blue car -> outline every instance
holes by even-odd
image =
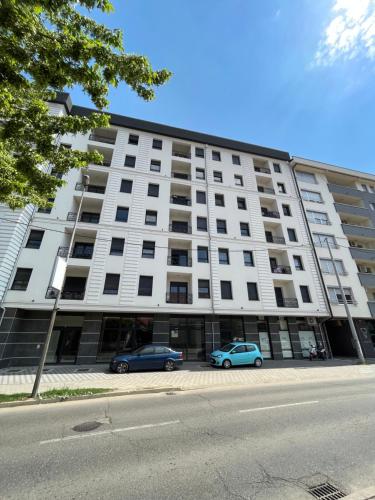
[[[228,369],[233,366],[250,365],[260,368],[263,363],[263,356],[255,343],[241,342],[234,342],[226,345],[217,350],[213,351],[210,356],[210,365],[221,367]]]
[[[183,352],[177,352],[165,346],[151,345],[145,345],[129,353],[120,354],[113,357],[110,363],[110,371],[122,374],[130,371],[147,370],[154,370],[163,369],[166,371],[173,371],[177,366],[181,366],[183,362]]]

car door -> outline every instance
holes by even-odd
[[[246,349],[246,345],[237,345],[231,352],[231,359],[232,365],[242,365],[247,363],[248,358],[248,354]]]
[[[248,345],[246,346],[248,357],[248,364],[254,364],[255,359],[258,357],[258,352],[257,348],[253,345]]]
[[[154,363],[154,368],[157,369],[162,369],[164,366],[166,359],[167,359],[172,357],[170,352],[167,348],[159,346],[155,346]]]
[[[139,370],[143,370],[152,369],[155,362],[155,350],[153,346],[146,346],[138,352],[134,358],[132,362],[134,369]]]

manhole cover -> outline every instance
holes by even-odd
[[[343,498],[347,495],[341,491],[331,484],[329,483],[322,483],[322,484],[309,488],[309,493],[315,498],[322,500],[334,500]]]
[[[96,429],[102,425],[102,423],[95,421],[91,421],[93,422],[87,422],[77,425],[72,428],[75,432],[88,432]]]

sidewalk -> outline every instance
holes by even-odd
[[[42,391],[57,388],[68,388],[100,387],[123,391],[155,390],[159,389],[174,390],[185,390],[212,387],[229,386],[251,386],[255,384],[288,384],[355,379],[375,379],[375,364],[357,365],[354,360],[331,360],[323,362],[311,362],[304,360],[278,361],[266,360],[262,369],[244,367],[227,370],[211,368],[206,362],[185,362],[182,368],[173,372],[139,372],[120,375],[108,372],[108,365],[72,365],[68,366],[54,365],[47,365],[43,374],[40,389]],[[36,370],[36,367],[11,367],[0,369],[0,393],[7,394],[22,392],[31,392]]]

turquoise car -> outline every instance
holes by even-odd
[[[241,342],[232,342],[214,351],[210,355],[210,364],[213,366],[222,367],[229,370],[232,366],[251,365],[260,368],[263,363],[263,356],[255,343]]]

